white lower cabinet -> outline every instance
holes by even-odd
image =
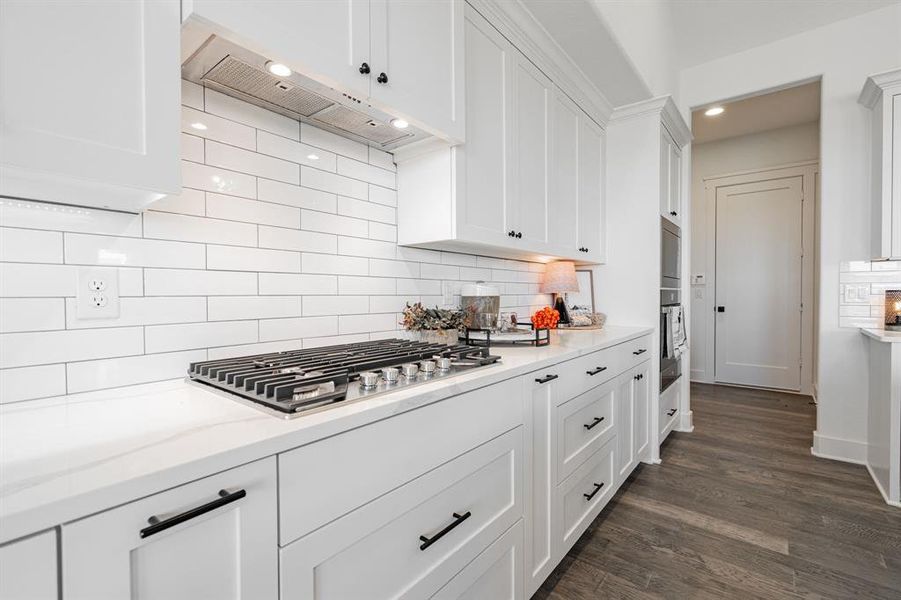
[[[678,384],[673,384],[660,394],[658,422],[659,430],[659,440],[661,444],[669,434],[675,427],[679,417],[680,393]]]
[[[517,600],[523,598],[522,571],[523,525],[521,519],[433,596],[433,600]]]
[[[615,491],[618,479],[615,466],[616,458],[616,445],[612,439],[587,460],[565,481],[557,489],[556,493],[558,505],[556,516],[557,525],[556,529],[561,549],[560,559],[568,551],[610,499]]]
[[[617,440],[618,454],[617,459],[618,475],[622,482],[645,456],[648,446],[650,434],[649,412],[650,406],[650,362],[646,362],[619,376],[616,381],[616,396],[618,428]]]
[[[52,530],[0,546],[0,600],[57,600],[58,596],[57,532]]]
[[[61,535],[63,597],[67,600],[179,600],[276,599],[278,594],[277,543],[276,460],[270,457],[151,496],[63,526]]]
[[[517,427],[286,546],[281,551],[281,600],[320,599],[348,600],[371,598],[424,598],[434,595],[522,517],[522,427]]]

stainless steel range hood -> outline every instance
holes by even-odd
[[[274,75],[265,67],[268,59],[215,35],[211,35],[182,65],[183,78],[219,92],[389,152],[401,147],[432,136],[412,125],[404,129],[398,129],[391,125],[392,116],[369,105],[366,100],[355,98],[295,72],[285,78]]]

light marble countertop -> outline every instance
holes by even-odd
[[[889,343],[901,343],[901,332],[895,331],[887,331],[882,329],[862,328],[860,330],[863,335],[882,342]]]
[[[503,357],[500,363],[451,378],[364,399],[289,420],[279,418],[233,400],[213,390],[181,379],[0,406],[0,543],[104,510],[211,474],[296,447],[396,414],[651,333],[649,328],[611,326],[599,331],[575,331],[555,333],[549,347],[492,347],[492,353]]]

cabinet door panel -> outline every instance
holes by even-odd
[[[81,2],[4,0],[0,8],[0,194],[133,211],[161,195],[180,192],[179,144],[179,4],[173,0],[120,2],[88,1]]]
[[[464,137],[463,50],[461,43],[463,36],[463,3],[450,0],[371,0],[371,24],[372,70],[371,99],[373,103],[403,115],[430,132],[462,142]],[[376,79],[380,73],[385,73],[388,82],[381,83]]]
[[[56,531],[49,531],[0,547],[0,600],[57,600],[58,594],[57,535]]]
[[[901,257],[901,93],[892,97],[892,154],[892,226],[891,231],[892,257]]]
[[[121,600],[125,599],[156,600],[194,600],[199,598],[275,600],[278,586],[277,547],[276,459],[271,457],[157,494],[64,526],[62,530],[63,558],[63,596],[71,600]],[[244,489],[245,496],[152,535],[141,537],[141,531],[153,523],[151,516],[161,521],[221,498],[220,489],[232,494]]]
[[[682,208],[681,203],[681,151],[673,144],[669,147],[670,155],[670,168],[669,215],[674,222],[681,223]]]
[[[617,444],[618,448],[617,465],[617,474],[620,481],[629,474],[634,463],[634,430],[636,418],[635,399],[635,386],[640,382],[635,378],[638,372],[630,371],[616,379],[615,394],[617,409]]]
[[[517,232],[523,235],[517,241],[537,253],[546,250],[547,243],[548,201],[549,144],[550,124],[550,99],[553,92],[552,83],[527,59],[518,53],[514,71],[515,158],[516,166],[515,175],[516,191],[514,197],[508,197],[508,210],[513,211]]]
[[[431,600],[518,600],[524,597],[522,589],[522,568],[523,524],[521,519],[457,575],[434,596]]]
[[[224,31],[225,35],[249,49],[283,62],[295,70],[329,85],[333,85],[364,98],[370,95],[370,76],[359,73],[360,66],[364,61],[372,66],[370,51],[370,0],[305,0],[301,2],[287,2],[283,0],[257,0],[253,2],[236,2],[232,0],[193,0],[191,11],[186,17],[201,18]]]
[[[668,134],[665,130],[661,129],[660,140],[660,214],[669,219],[673,218],[669,215],[670,209],[670,204],[671,184],[670,180],[671,174],[671,153],[670,149],[672,142]]]
[[[604,133],[597,124],[582,112],[579,125],[579,155],[578,224],[579,232],[578,239],[580,248],[586,248],[588,252],[576,253],[576,255],[587,260],[602,262],[606,259],[606,241],[604,217]]]
[[[466,61],[466,103],[470,108],[466,121],[466,143],[455,150],[460,154],[462,198],[458,200],[459,209],[458,222],[462,234],[470,241],[492,244],[508,244],[512,241],[506,234],[512,228],[507,203],[510,193],[511,115],[508,106],[512,95],[511,88],[512,49],[507,40],[471,8],[467,11],[465,27]]]
[[[650,425],[649,421],[650,411],[651,387],[650,388],[651,374],[650,362],[646,362],[635,370],[642,377],[638,380],[633,382],[633,397],[632,401],[633,407],[633,458],[634,462],[645,459],[645,455],[648,446],[650,431]]]
[[[578,213],[581,172],[580,149],[580,109],[559,90],[554,90],[553,101],[553,168],[551,172],[551,187],[548,229],[549,243],[555,251],[567,256],[580,256],[577,246],[579,239],[580,216]]]

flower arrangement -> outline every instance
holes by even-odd
[[[402,325],[409,331],[435,330],[440,331],[455,331],[462,330],[465,325],[465,312],[458,310],[431,308],[425,308],[422,303],[418,302],[412,305],[408,303],[403,311],[403,318]]]
[[[531,316],[531,321],[535,329],[552,329],[556,328],[560,317],[559,311],[556,310],[550,307],[545,307]]]

